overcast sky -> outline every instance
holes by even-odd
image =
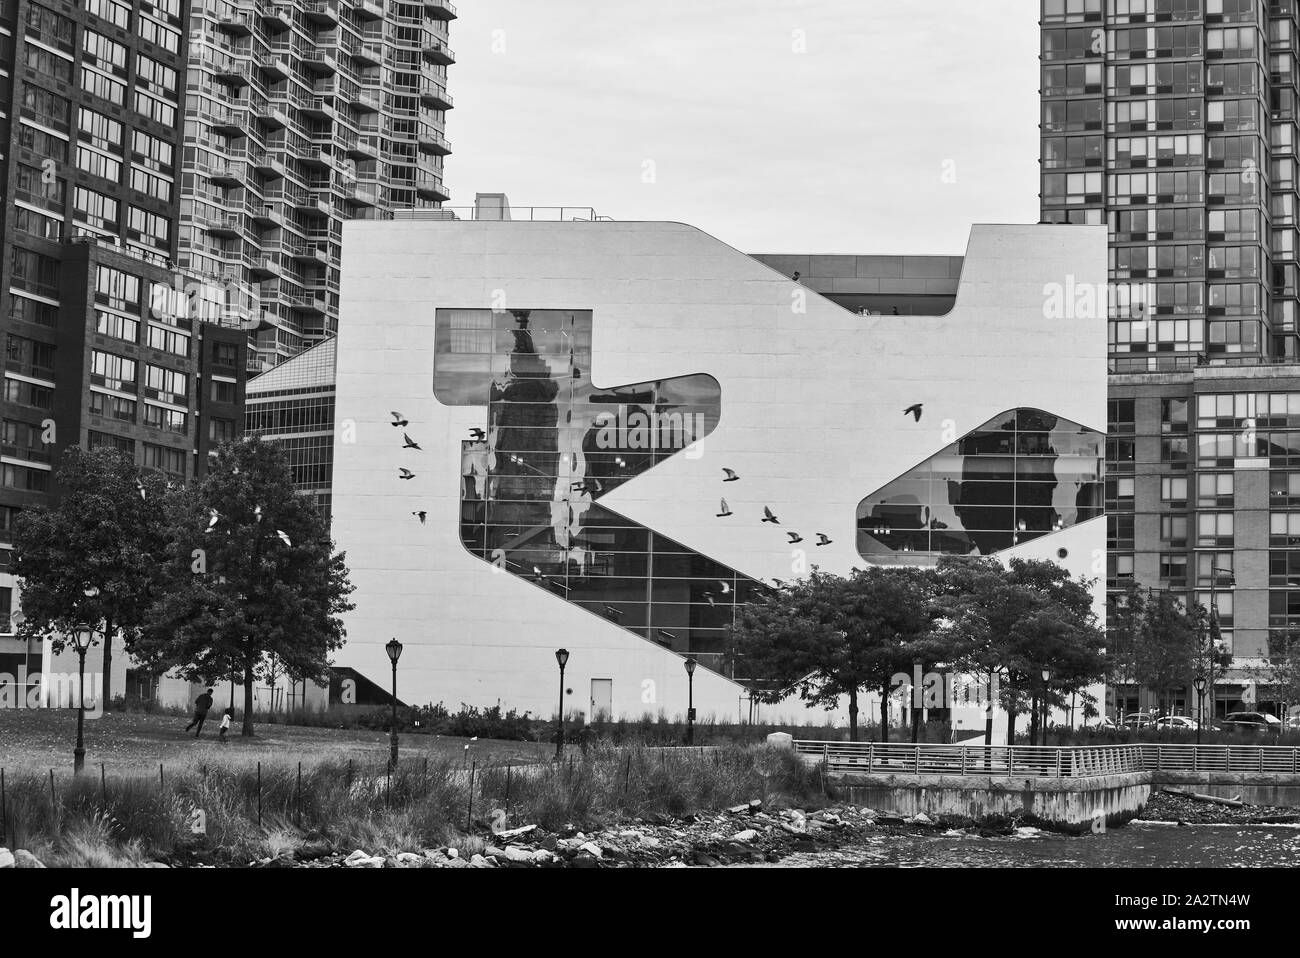
[[[506,192],[513,206],[589,206],[618,220],[674,220],[689,223],[748,253],[963,253],[972,222],[1029,223],[1038,221],[1037,0],[462,0],[450,37],[458,62],[449,68],[449,88],[457,107],[448,114],[447,134],[455,151],[445,166],[454,205],[471,205],[475,192]]]

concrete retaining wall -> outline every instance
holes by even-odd
[[[1300,776],[1289,774],[1278,774],[1247,772],[1213,772],[1179,773],[1162,771],[1151,773],[1152,784],[1155,789],[1167,786],[1223,798],[1238,798],[1248,804],[1293,808],[1300,808]]]
[[[1064,831],[1089,831],[1099,819],[1108,827],[1120,825],[1135,817],[1145,805],[1151,793],[1151,774],[1139,772],[1080,779],[1052,778],[1012,779],[983,776],[949,776],[935,775],[905,776],[846,773],[831,775],[832,790],[837,798],[884,811],[909,816],[922,812],[933,819],[959,818],[977,823],[1013,819],[1031,819]]]

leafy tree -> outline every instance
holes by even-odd
[[[999,702],[1008,714],[1008,744],[1014,744],[1016,716],[1023,710],[1031,712],[1031,736],[1037,738],[1039,708],[1064,707],[1071,695],[1083,692],[1086,708],[1091,699],[1084,690],[1105,672],[1104,637],[1092,610],[1091,581],[1072,578],[1065,569],[1050,561],[1013,558],[1007,568],[995,559],[944,557],[936,570],[940,592],[939,604],[948,620],[957,667],[988,678],[990,689],[997,684]],[[986,735],[991,737],[991,710],[986,721]]]
[[[1174,690],[1190,688],[1204,644],[1205,611],[1199,604],[1189,609],[1178,596],[1167,592],[1149,592],[1138,601],[1140,616],[1137,620],[1137,634],[1131,656],[1134,680],[1155,692],[1159,710],[1164,713]]]
[[[281,670],[300,679],[323,679],[327,671],[329,654],[343,644],[344,632],[339,615],[354,607],[347,597],[352,591],[342,553],[333,553],[327,527],[311,501],[295,492],[286,456],[278,447],[255,438],[221,447],[206,476],[173,498],[170,520],[175,532],[167,566],[168,590],[152,605],[150,627],[138,645],[138,654],[159,668],[173,669],[193,681],[241,675],[244,689],[243,735],[252,736],[254,680],[266,679],[272,656]]]
[[[807,704],[833,707],[843,696],[848,698],[851,741],[858,741],[859,696],[864,689],[880,691],[882,740],[888,741],[887,699],[895,673],[909,671],[915,658],[935,655],[933,588],[933,574],[924,570],[873,567],[842,577],[813,569],[808,577],[762,594],[738,610],[736,625],[729,630],[731,657],[746,659],[748,673],[771,681],[751,693],[762,702],[776,703],[795,691]]]
[[[13,543],[24,618],[19,632],[26,638],[50,638],[54,651],[62,652],[76,623],[84,622],[96,628],[104,638],[103,677],[105,696],[111,695],[114,637],[120,633],[124,651],[131,654],[145,623],[148,608],[156,596],[167,537],[164,518],[168,484],[161,474],[141,471],[128,455],[106,448],[88,451],[75,446],[66,450],[55,476],[55,504],[22,511],[15,525]]]

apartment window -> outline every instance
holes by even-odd
[[[1184,437],[1161,437],[1161,462],[1178,462],[1185,463],[1188,459],[1188,440]]]
[[[1105,494],[1107,510],[1117,510],[1132,509],[1133,505],[1135,481],[1133,477],[1117,477],[1105,479]]]
[[[0,486],[21,491],[47,492],[49,484],[49,471],[10,464],[2,464],[0,468]]]
[[[185,455],[182,450],[173,449],[144,442],[143,447],[142,465],[146,468],[155,469],[171,474],[180,476],[184,475]]]
[[[44,427],[34,424],[7,419],[0,423],[0,451],[3,455],[38,463],[50,463],[52,450],[49,445],[43,441]]]
[[[214,379],[211,382],[211,400],[215,402],[234,404],[237,400],[237,384]]]
[[[188,394],[188,378],[185,373],[146,363],[145,374],[146,397],[172,403],[178,405],[185,405]]]
[[[1113,554],[1107,555],[1107,571],[1108,587],[1118,587],[1134,579],[1134,556],[1130,554]]]
[[[6,402],[46,411],[52,410],[53,402],[53,388],[38,385],[26,381],[5,377],[4,384],[4,398]]]
[[[96,229],[116,234],[120,227],[119,212],[120,206],[117,200],[99,192],[78,186],[74,190],[74,200],[73,217],[74,221],[84,223]]]
[[[135,451],[135,441],[127,437],[92,430],[88,430],[87,444],[90,449],[107,448],[123,453],[134,459]]]
[[[41,295],[55,297],[58,293],[60,265],[58,260],[15,245],[11,248],[10,261],[10,284]]]
[[[56,327],[58,323],[58,306],[25,297],[11,292],[10,301],[9,319],[52,328]]]
[[[1185,584],[1188,572],[1188,559],[1186,554],[1172,553],[1160,553],[1160,579],[1179,584]]]
[[[135,422],[137,401],[130,399],[98,392],[92,390],[90,394],[89,410],[92,414],[125,422]]]
[[[124,30],[129,30],[130,26],[131,8],[130,4],[124,4],[114,0],[85,0],[85,7],[88,12]]]
[[[64,132],[69,130],[70,100],[39,87],[31,83],[24,85],[22,110],[24,115],[45,126]]]
[[[171,200],[173,188],[173,183],[170,179],[133,167],[131,171],[131,185],[133,189],[159,200],[166,202]]]
[[[170,250],[171,222],[166,216],[150,212],[137,206],[131,205],[128,210],[128,227],[126,235],[128,239],[165,251]]]
[[[1184,503],[1188,497],[1188,479],[1184,477],[1161,477],[1161,500],[1166,503],[1173,502]]]
[[[162,125],[171,126],[175,125],[177,110],[176,106],[145,92],[141,90],[135,90],[133,102],[134,108],[137,113]]]
[[[1160,541],[1173,545],[1185,545],[1188,537],[1188,516],[1181,516],[1162,515],[1160,519]]]
[[[38,3],[28,3],[26,10],[25,32],[27,36],[36,38],[47,44],[54,46],[69,53],[73,52],[74,25],[72,20]]]
[[[139,315],[141,307],[140,300],[140,277],[103,265],[97,266],[95,301],[112,308]]]
[[[176,355],[185,357],[189,356],[190,336],[184,333],[151,325],[148,329],[148,345],[153,348],[165,351]]]
[[[63,224],[62,220],[25,207],[17,207],[13,208],[13,221],[16,230],[44,239],[57,242],[62,239]]]
[[[238,356],[238,346],[233,343],[214,341],[212,344],[211,357],[213,365],[232,367],[237,366]]]
[[[1219,506],[1232,505],[1234,494],[1234,486],[1235,478],[1233,473],[1210,473],[1197,476],[1197,506]]]
[[[101,351],[92,351],[91,375],[90,380],[92,384],[121,391],[134,391],[136,386],[137,365],[134,360]]]
[[[94,70],[84,65],[81,72],[81,88],[86,92],[119,106],[124,105],[125,101],[126,84],[107,75]]]
[[[49,379],[53,374],[55,345],[9,333],[6,337],[6,368],[22,374]]]
[[[127,47],[91,29],[86,29],[83,33],[83,61],[105,72],[123,77],[127,76]]]
[[[1202,513],[1197,516],[1197,546],[1232,546],[1234,517],[1233,513]]]
[[[177,96],[177,71],[142,54],[137,54],[137,62],[136,85],[154,94],[175,100]]]
[[[19,122],[17,140],[18,146],[33,152],[43,159],[52,159],[58,162],[65,162],[68,154],[68,144],[67,140],[44,130],[39,129],[24,122]]]
[[[132,161],[149,170],[169,175],[174,174],[174,147],[172,143],[139,130],[134,130],[132,140]]]
[[[85,107],[79,109],[78,122],[78,137],[98,149],[114,153],[121,157],[123,153],[123,124],[97,111]]]
[[[173,53],[179,52],[180,44],[180,31],[164,25],[146,16],[139,19],[138,28],[140,36],[147,41]]]
[[[1287,546],[1300,545],[1300,512],[1271,512],[1270,517],[1270,545],[1277,546]]]
[[[1188,409],[1189,403],[1187,399],[1170,399],[1161,399],[1161,426],[1162,432],[1173,433],[1186,433],[1188,424]]]
[[[76,164],[77,168],[92,175],[97,176],[115,183],[120,182],[122,165],[119,160],[85,146],[78,146],[76,154]]]
[[[17,179],[16,188],[19,198],[33,202],[57,212],[61,212],[65,195],[65,182],[57,177],[49,175],[40,168],[20,163],[17,166]]]
[[[162,431],[183,434],[187,433],[187,426],[188,418],[186,413],[150,404],[145,402],[143,410],[143,425]]]
[[[1107,527],[1108,549],[1133,549],[1134,537],[1134,516],[1131,514],[1107,515]]]
[[[25,65],[41,74],[47,79],[60,83],[70,83],[72,78],[72,62],[70,58],[65,57],[45,48],[26,42],[24,46],[24,55]]]
[[[236,438],[236,423],[232,420],[217,418],[210,418],[208,422],[209,426],[209,439],[214,443],[226,442]]]
[[[106,310],[96,310],[97,321],[96,330],[98,334],[134,343],[138,342],[139,332],[139,321],[135,319]]]

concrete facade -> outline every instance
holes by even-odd
[[[1105,419],[1104,318],[1061,326],[1045,317],[1044,286],[1073,277],[1100,284],[1105,274],[1105,230],[1083,227],[975,227],[950,315],[905,324],[851,313],[695,228],[673,223],[348,222],[339,339],[333,530],[357,587],[338,664],[381,678],[389,667],[382,646],[394,634],[405,643],[397,692],[404,701],[503,705],[552,716],[559,694],[554,650],[570,650],[564,695],[566,712],[590,712],[601,680],[613,716],[685,713],[687,688],[681,656],[470,554],[459,540],[461,444],[484,420],[484,409],[440,404],[432,389],[438,309],[593,310],[592,377],[601,384],[649,382],[702,373],[717,379],[722,417],[704,441],[608,493],[601,504],[757,581],[791,577],[815,564],[841,574],[863,561],[854,548],[856,503],[968,431],[1010,409],[1032,406],[1099,430]],[[1090,575],[1104,554],[1104,523],[1094,520],[1022,546]],[[699,717],[734,718],[745,710],[742,686],[702,668],[693,683]],[[780,531],[825,532],[833,542],[824,548],[791,547]],[[762,715],[819,722],[824,714],[793,703]],[[782,517],[780,530],[759,522],[765,504]],[[923,400],[926,418],[919,424],[901,410]],[[726,522],[714,516],[724,494],[735,516]],[[722,467],[737,471],[743,480],[724,487]],[[403,450],[402,431],[422,445],[420,452]],[[410,422],[398,431],[391,426],[393,410]],[[409,482],[397,478],[403,466],[416,473]]]

